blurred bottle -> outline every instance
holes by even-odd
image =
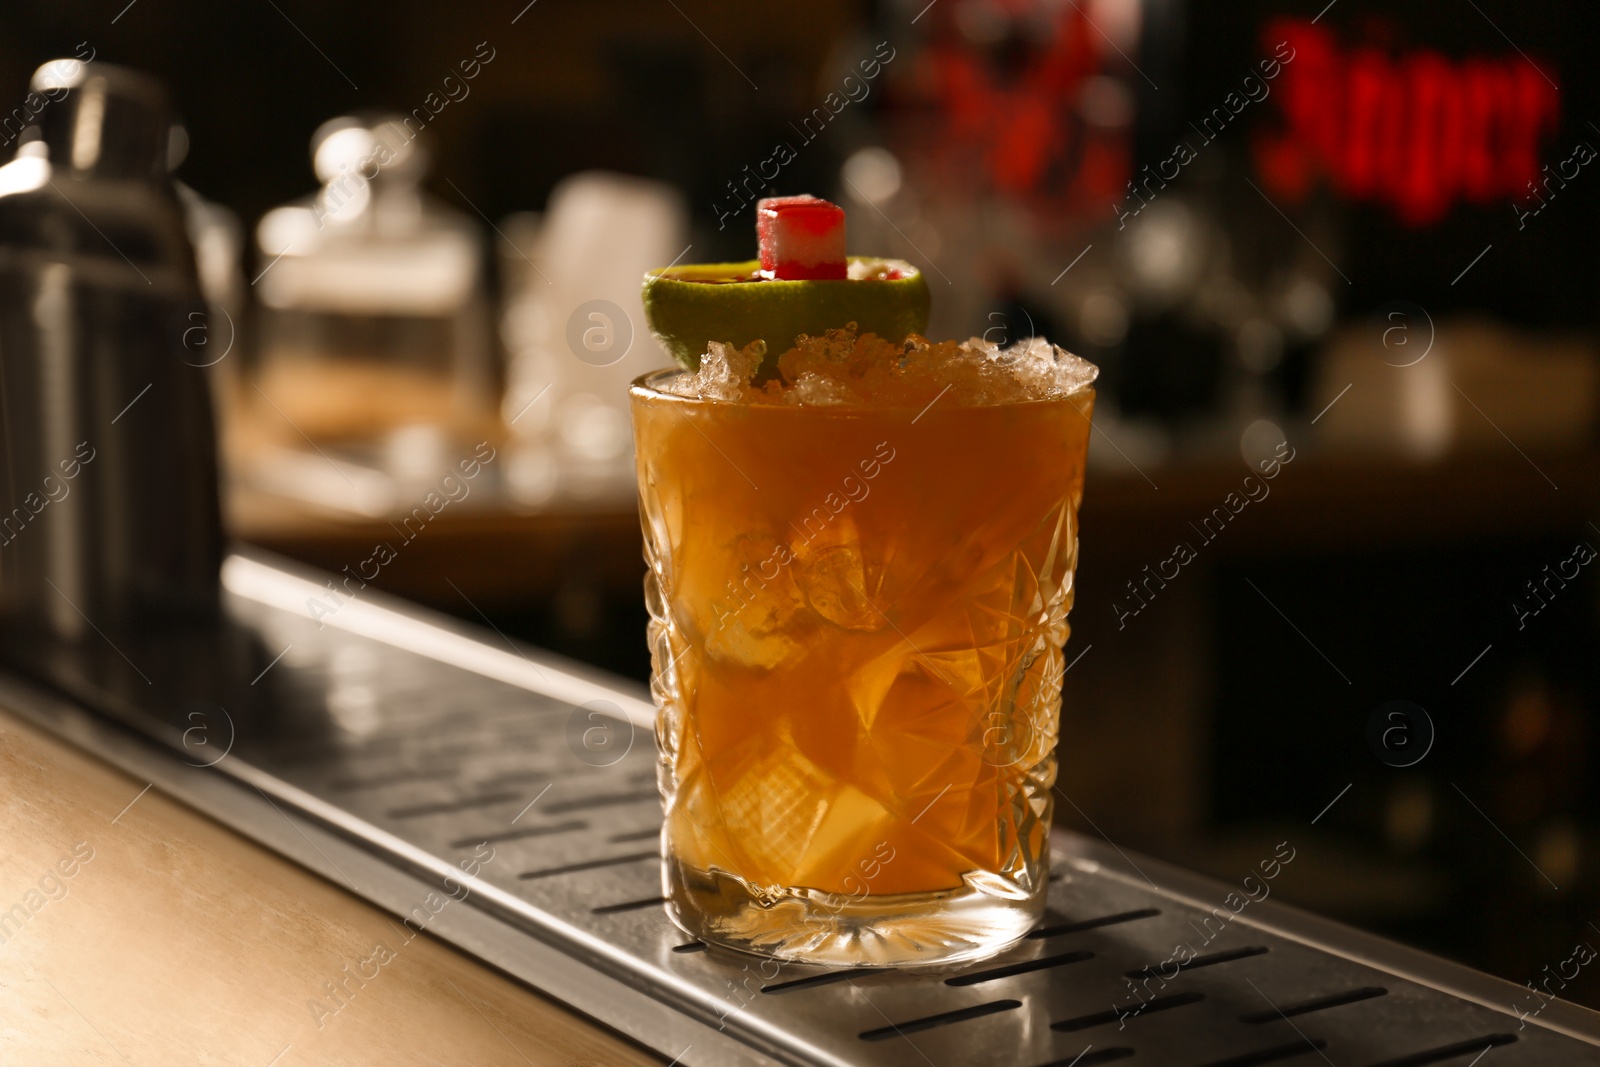
[[[635,492],[627,388],[632,379],[672,362],[647,332],[639,289],[645,272],[683,258],[688,251],[687,210],[679,193],[664,183],[603,172],[587,172],[567,177],[553,190],[544,218],[521,214],[506,221],[499,254],[507,301],[501,330],[511,359],[502,413],[518,444],[507,464],[508,486],[514,500],[533,507],[555,497],[630,497]]]
[[[492,377],[479,229],[465,216],[425,195],[419,187],[427,168],[427,153],[396,115],[337,117],[318,128],[312,140],[313,165],[322,188],[310,197],[269,211],[257,226],[260,368],[253,390],[262,426],[280,426],[283,441],[377,442],[387,447],[378,460],[394,473],[427,477],[427,468],[449,462],[445,444],[454,428],[463,432],[492,412]]]

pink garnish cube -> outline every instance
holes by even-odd
[[[761,269],[770,277],[785,280],[819,279],[838,280],[846,278],[845,233],[844,211],[839,205],[807,195],[761,199],[757,206],[757,226]]]

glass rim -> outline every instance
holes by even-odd
[[[662,390],[657,384],[679,375],[695,373],[679,365],[650,371],[632,380],[628,386],[631,401],[674,402],[685,404],[768,411],[788,411],[843,416],[918,410],[918,405],[850,404],[827,405],[809,404],[754,404],[744,401],[731,401],[712,398],[687,396]],[[1071,402],[1081,398],[1095,396],[1095,378],[1079,389],[1057,396],[1004,401],[997,403],[960,405],[960,410],[984,410],[1015,409],[1035,405],[1051,405]]]

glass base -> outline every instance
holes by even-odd
[[[877,967],[959,963],[993,955],[1026,935],[1043,916],[1047,886],[1046,872],[1040,869],[1035,890],[1022,893],[1012,881],[980,871],[967,874],[960,888],[932,892],[854,897],[801,888],[757,889],[741,879],[721,871],[706,872],[684,866],[668,856],[663,873],[668,914],[682,930],[709,944],[790,961],[836,967]]]

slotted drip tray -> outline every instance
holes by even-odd
[[[169,726],[166,747],[9,678],[0,678],[4,705],[90,748],[405,918],[683,1064],[1076,1065],[1122,1062],[1177,1067],[1237,1067],[1284,1062],[1360,1067],[1600,1064],[1600,1015],[1557,1001],[1522,1026],[1511,1005],[1528,1001],[1527,990],[1267,901],[1239,906],[1237,890],[1075,835],[1057,835],[1049,914],[1021,945],[983,962],[932,973],[821,970],[710,950],[673,928],[662,910],[652,708],[644,691],[368,592],[313,620],[307,601],[331,602],[323,578],[253,554],[231,556],[224,571],[230,612],[272,656],[270,726],[239,729],[227,756],[210,765]]]

